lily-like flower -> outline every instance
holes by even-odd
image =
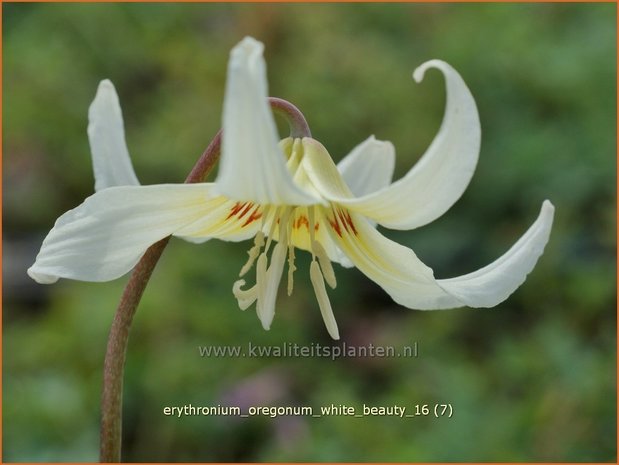
[[[432,59],[416,69],[412,77],[419,83],[428,69],[435,68],[445,75],[447,97],[445,115],[438,134],[417,164],[402,178],[392,183],[395,153],[393,145],[370,137],[336,165],[322,143],[309,137],[288,137],[280,141],[268,102],[266,71],[262,44],[248,36],[231,51],[224,104],[222,149],[218,177],[214,183],[140,186],[132,168],[124,137],[122,116],[115,90],[110,81],[103,81],[90,108],[88,133],[91,145],[97,192],[77,207],[61,216],[42,244],[41,250],[28,274],[39,283],[53,283],[60,277],[88,281],[110,281],[130,271],[150,245],[171,234],[196,243],[215,238],[234,242],[254,238],[247,263],[241,268],[241,278],[255,266],[255,284],[248,288],[243,278],[234,283],[232,290],[242,310],[256,303],[257,314],[264,328],[269,330],[275,312],[278,290],[287,261],[287,294],[292,294],[296,248],[311,252],[310,277],[324,321],[331,338],[340,338],[325,284],[335,289],[336,279],[332,263],[356,267],[378,284],[398,303],[406,307],[425,310],[461,307],[492,307],[503,301],[521,285],[538,260],[548,240],[555,208],[546,200],[535,223],[503,256],[480,270],[452,279],[435,279],[432,269],[422,263],[413,251],[386,238],[374,228],[377,223],[392,229],[413,229],[433,221],[447,211],[463,193],[473,174],[478,158],[481,132],[475,101],[459,74],[448,63]]]

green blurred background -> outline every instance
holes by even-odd
[[[333,344],[324,327],[309,283],[306,256],[300,260],[293,297],[281,293],[272,330],[264,332],[252,310],[240,312],[230,290],[251,243],[233,244],[215,241],[198,246],[173,240],[157,268],[137,314],[130,341],[125,381],[124,460],[137,461],[616,461],[616,158],[616,6],[612,4],[313,4],[4,4],[3,9],[3,234],[3,439],[4,461],[97,461],[101,371],[108,330],[126,278],[101,284],[66,281],[50,286],[38,286],[24,274],[54,220],[94,191],[86,132],[87,110],[100,79],[110,78],[117,87],[124,113],[128,144],[142,184],[181,182],[219,126],[228,52],[245,34],[265,42],[271,94],[291,100],[304,111],[313,132],[337,160],[371,134],[394,142],[398,153],[396,177],[406,172],[433,139],[443,114],[444,90],[441,75],[433,70],[419,86],[411,80],[412,69],[430,58],[442,58],[460,71],[479,105],[483,136],[479,166],[467,192],[443,218],[416,231],[384,233],[415,250],[439,277],[455,276],[484,266],[508,249],[535,219],[546,197],[556,205],[555,225],[544,255],[523,286],[497,309],[420,312],[401,308],[359,271],[336,268],[338,288],[329,292],[344,341],[357,345],[382,344],[400,347],[418,342],[419,358],[282,358],[200,358],[198,345],[296,344]],[[162,407],[192,403],[196,405],[400,405],[429,404],[452,403],[453,418],[282,418],[164,417]]]

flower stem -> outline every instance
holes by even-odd
[[[304,116],[296,106],[285,100],[275,97],[269,97],[269,101],[271,108],[274,113],[284,117],[288,121],[291,133],[290,136],[294,138],[305,137],[311,137],[311,132],[308,124]]]
[[[138,305],[148,282],[157,263],[169,241],[170,237],[166,237],[149,247],[135,267],[123,292],[110,330],[104,363],[103,386],[101,405],[100,461],[108,463],[121,462],[122,429],[122,396],[124,369],[130,327]],[[269,102],[273,111],[286,118],[289,124],[292,137],[311,137],[309,127],[302,113],[292,104],[282,99],[270,97]],[[199,159],[186,179],[185,183],[203,182],[219,158],[221,149],[222,130],[220,130]]]
[[[123,293],[110,330],[104,364],[104,370],[103,389],[101,405],[102,410],[100,440],[100,462],[120,462],[122,431],[122,394],[124,367],[130,327],[139,302],[157,262],[169,241],[169,236],[152,245],[145,253],[134,269]]]
[[[166,237],[149,247],[134,269],[124,290],[110,330],[104,363],[103,386],[101,405],[100,462],[120,462],[122,437],[122,395],[124,368],[129,335],[129,330],[138,305],[154,269],[158,261],[169,241],[170,237]],[[219,158],[221,145],[221,129],[199,159],[185,181],[187,183],[203,182]]]

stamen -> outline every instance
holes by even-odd
[[[316,208],[312,206],[308,207],[309,227],[310,240],[312,257],[312,263],[314,263],[317,255],[321,267],[324,278],[331,288],[335,288],[337,284],[334,272],[329,258],[322,244],[315,240],[315,225],[314,208]]]
[[[245,309],[255,302],[257,315],[261,322],[264,329],[269,330],[274,316],[278,289],[282,276],[287,254],[289,266],[288,277],[288,294],[292,294],[293,284],[293,274],[296,269],[294,262],[294,245],[288,241],[292,236],[292,226],[290,218],[295,209],[294,207],[284,207],[276,208],[270,221],[268,238],[265,238],[264,229],[269,220],[267,218],[269,206],[264,206],[261,229],[254,238],[254,246],[248,251],[249,257],[247,262],[241,269],[241,276],[248,272],[256,261],[256,285],[247,290],[240,289],[245,285],[245,280],[239,280],[233,284],[233,292],[241,309]],[[279,224],[277,243],[274,248],[269,266],[267,255],[277,227]]]
[[[264,229],[269,213],[270,213],[271,205],[268,204],[263,206],[262,218],[261,231]]]
[[[264,253],[267,253],[270,247],[271,243],[272,242],[274,233],[279,217],[278,212],[279,214],[279,208],[276,208],[274,212],[273,219],[272,219],[270,227],[266,246],[265,247]]]
[[[293,234],[293,227],[295,219],[294,210],[291,213],[292,220],[288,221],[287,228],[287,237],[289,242],[288,247],[288,266],[287,295],[290,296],[292,295],[294,282],[293,275],[295,270],[297,269],[294,263],[295,257],[294,251]]]
[[[250,270],[259,254],[261,249],[264,244],[264,235],[262,231],[258,231],[254,239],[254,245],[248,252],[249,258],[245,265],[242,268],[239,275],[241,277],[247,273]]]
[[[333,339],[338,340],[339,338],[339,331],[325,287],[323,277],[318,262],[312,260],[310,267],[310,277],[317,299],[319,306],[326,328]]]
[[[311,206],[306,209],[308,210],[309,226],[310,244],[314,244],[315,240],[315,231],[314,212],[314,208],[315,207]],[[312,259],[313,262],[315,259],[315,253],[313,249],[313,247],[311,247]]]
[[[278,242],[285,244],[287,244],[288,240],[288,236],[287,234],[290,229],[289,226],[289,219],[293,209],[291,208],[286,208],[280,218],[280,226],[279,231]]]
[[[288,296],[291,296],[293,291],[293,283],[294,285],[293,277],[294,271],[297,269],[294,263],[295,257],[294,251],[294,247],[291,243],[288,247],[288,283],[287,292]]]
[[[330,260],[326,252],[321,243],[317,241],[312,241],[312,249],[317,255],[324,278],[327,283],[333,290],[337,284],[335,274]]]
[[[233,285],[233,293],[238,302],[238,304],[241,310],[245,310],[252,304],[256,301],[257,295],[257,289],[256,285],[251,288],[246,290],[242,290],[241,287],[245,285],[245,280],[237,280]]]

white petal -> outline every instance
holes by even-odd
[[[334,240],[360,270],[379,285],[397,302],[407,307],[424,310],[443,309],[465,306],[476,307],[492,307],[503,301],[521,285],[541,255],[548,240],[552,224],[554,208],[550,202],[545,201],[538,219],[514,246],[507,253],[491,264],[475,272],[456,278],[441,280],[434,279],[432,270],[422,263],[412,251],[384,237],[359,215],[334,207],[330,218],[337,221],[337,226],[331,230]]]
[[[125,140],[122,114],[117,94],[113,85],[109,80],[103,80],[99,84],[95,98],[89,108],[89,117],[88,134],[90,143],[96,191],[109,187],[128,185],[140,185],[135,174]]]
[[[305,174],[316,190],[329,199],[339,203],[352,200],[354,197],[350,189],[344,180],[326,149],[321,143],[314,139],[310,138],[302,138],[304,156],[302,160],[302,168]]]
[[[59,277],[88,281],[105,281],[114,279],[124,274],[133,267],[147,248],[157,241],[182,229],[209,213],[210,206],[207,200],[211,195],[212,184],[183,185],[123,186],[105,189],[91,196],[79,206],[61,216],[44,241],[34,264],[28,271],[29,275],[39,283],[54,283]]]
[[[248,202],[236,202],[220,196],[216,196],[208,199],[202,215],[194,222],[178,230],[174,235],[190,242],[201,243],[212,238],[228,241],[243,241],[256,235],[260,228],[263,208]],[[211,193],[215,191],[214,185],[212,185]]]
[[[277,130],[268,102],[266,67],[262,54],[263,44],[251,38],[247,37],[232,50],[229,61],[227,82],[224,102],[222,151],[218,176],[216,181],[218,192],[226,197],[241,201],[250,201],[264,204],[287,205],[304,205],[317,203],[318,200],[295,185],[287,168],[284,155],[278,144]]]
[[[338,170],[351,191],[356,198],[379,190],[389,185],[392,179],[395,165],[395,150],[393,146],[390,142],[376,140],[374,136],[371,136],[356,147],[345,157],[337,164]]]
[[[356,199],[348,199],[335,196],[333,191],[322,190],[319,192],[330,200],[338,202],[375,220],[380,224],[393,229],[412,229],[426,224],[441,216],[458,200],[468,185],[473,174],[478,158],[480,144],[481,132],[476,104],[466,85],[458,73],[448,64],[438,60],[432,60],[417,68],[414,73],[415,81],[420,82],[427,68],[436,68],[442,71],[446,80],[447,95],[445,114],[440,130],[427,151],[409,172],[402,178],[386,188]]]
[[[539,217],[524,235],[500,258],[483,268],[472,273],[455,278],[438,280],[438,284],[444,289],[466,305],[473,307],[492,307],[503,301],[521,285],[534,267],[538,259],[542,255],[544,248],[548,241],[553,221],[554,207],[547,199],[543,203]]]
[[[436,283],[432,270],[421,262],[413,251],[384,237],[360,215],[335,207],[329,216],[332,236],[342,250],[359,270],[379,285],[398,303],[409,308],[422,309],[458,307],[463,304],[450,295]]]

